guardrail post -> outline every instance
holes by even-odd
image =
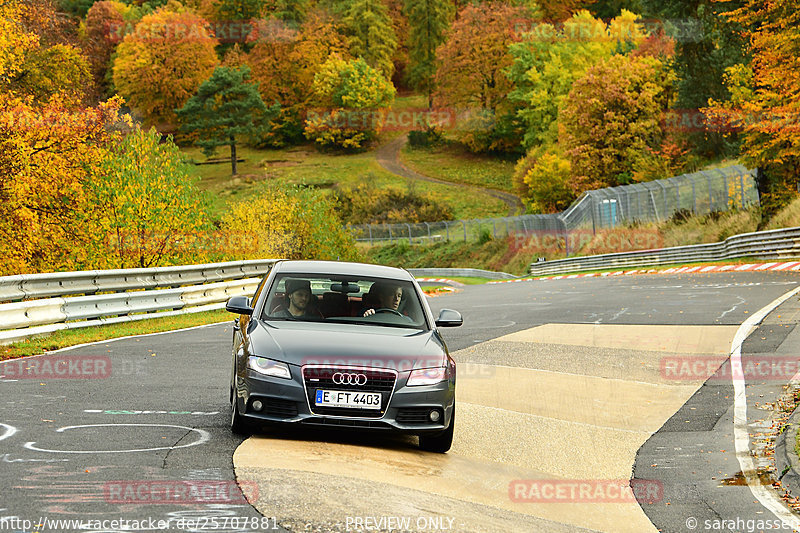
[[[493,230],[493,235],[496,240],[497,237],[496,222],[493,218],[492,220]]]
[[[425,222],[424,223],[427,229],[427,232],[429,240],[430,240],[431,236],[431,231],[429,223]]]
[[[464,238],[464,242],[467,242],[467,232],[466,221],[464,220],[462,220]]]
[[[408,229],[408,233],[409,243],[412,244],[413,244],[413,242],[411,232],[411,228],[410,224],[406,223],[405,224]]]
[[[692,191],[692,210],[693,214],[697,214],[697,205],[696,188],[695,181],[692,177],[691,181]]]
[[[741,203],[741,207],[744,208],[745,206],[745,202],[744,181],[744,174],[740,172],[740,185]]]
[[[372,234],[372,226],[370,223],[368,226],[369,233],[369,237],[370,245],[374,244],[373,243]]]
[[[449,223],[445,221],[446,237],[447,242],[450,242],[449,231]]]

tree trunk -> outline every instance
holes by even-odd
[[[235,176],[237,173],[237,157],[236,150],[235,139],[232,134],[229,139],[230,141],[231,164],[232,172],[232,176]]]

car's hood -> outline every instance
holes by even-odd
[[[442,365],[446,357],[444,345],[434,332],[402,328],[345,324],[330,324],[274,321],[267,324],[259,322],[250,332],[250,354],[274,359],[297,365],[316,364],[389,368],[401,371],[413,368],[428,368]]]

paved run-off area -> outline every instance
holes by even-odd
[[[628,486],[637,449],[696,392],[706,377],[671,373],[682,361],[701,355],[719,364],[727,357],[737,325],[693,326],[590,324],[546,324],[499,337],[452,353],[458,362],[457,423],[453,449],[445,456],[417,452],[414,439],[311,433],[268,432],[245,441],[233,455],[238,481],[256,482],[259,488],[256,509],[295,531],[415,530],[492,531],[655,531]],[[592,493],[571,491],[562,483],[560,493],[542,490],[560,480],[580,480],[590,485]],[[529,501],[550,494],[548,501]]]

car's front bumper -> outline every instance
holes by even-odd
[[[293,369],[293,379],[288,379],[265,376],[250,370],[237,381],[237,396],[241,415],[254,422],[258,421],[294,425],[312,425],[330,427],[344,427],[373,430],[387,430],[416,435],[438,433],[449,427],[453,413],[455,398],[455,378],[432,385],[406,387],[409,372],[398,372],[396,381],[381,416],[361,416],[361,409],[348,409],[346,416],[315,413],[309,399],[308,391],[301,374]],[[436,422],[430,422],[429,413],[433,410],[438,410],[441,418]],[[260,402],[261,410],[255,410],[254,402]]]

